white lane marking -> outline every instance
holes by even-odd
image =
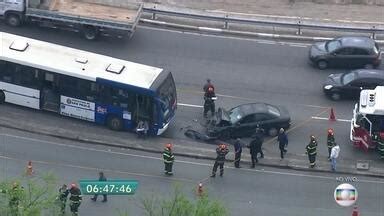
[[[78,146],[67,144],[56,143],[54,142],[31,138],[14,135],[6,134],[0,134],[1,135],[25,140],[34,141],[39,143],[43,143],[50,144],[58,146],[72,148],[85,150],[105,153],[112,154],[122,155],[126,156],[142,158],[157,160],[163,160],[162,158],[149,156],[118,152],[115,151],[98,149],[87,147]],[[265,169],[258,170],[254,169],[242,168],[242,170],[253,172],[273,174],[280,175],[294,176],[303,177],[323,179],[335,179],[335,177],[324,176],[316,175],[303,174],[297,173],[292,173],[276,171],[264,170]],[[210,167],[213,165],[210,163],[205,163],[195,162],[183,160],[176,160],[176,163],[179,163],[195,165],[206,166]],[[359,179],[359,182],[364,182],[384,184],[384,181],[365,180]],[[231,169],[237,169],[237,168],[225,166],[226,168]]]
[[[302,105],[303,106],[315,108],[328,109],[329,107],[314,105],[303,104],[299,104],[297,105]]]
[[[145,26],[138,26],[138,28],[148,29],[153,30],[169,32],[185,34],[199,36],[212,37],[216,38],[229,39],[240,40],[245,41],[249,41],[258,43],[263,44],[277,45],[277,43],[273,41],[272,41],[269,43],[265,43],[266,40],[262,40],[253,38],[239,37],[223,35],[217,35],[209,34],[202,32],[193,32],[189,30],[178,30],[161,28],[157,27]],[[287,42],[283,42],[287,45],[291,43]],[[302,43],[308,46],[312,44]],[[293,44],[301,44],[299,43],[292,43]]]
[[[203,106],[201,105],[185,104],[183,103],[177,103],[177,105],[182,106],[192,107],[199,108],[203,108]]]
[[[319,120],[330,120],[328,118],[322,117],[313,116],[310,118],[314,119]],[[342,119],[336,119],[336,121],[345,122],[346,122],[350,123],[351,121],[352,120]]]
[[[102,170],[106,172],[113,173],[111,172],[122,174],[134,175],[138,176],[149,177],[153,177],[158,178],[167,179],[172,181],[172,179],[181,181],[192,182],[197,182],[197,180],[194,181],[190,179],[182,178],[178,177],[170,179],[169,177],[159,175],[155,175],[140,173],[124,171],[111,169],[103,169],[96,167],[91,167],[78,165],[68,164],[54,162],[35,160],[33,160],[33,163],[37,164],[52,165],[62,166],[66,167],[73,168],[88,170],[95,170],[99,171]],[[7,160],[22,161],[26,161],[21,159],[0,155],[0,158]]]
[[[306,48],[309,46],[305,45],[292,44],[288,44],[289,46],[294,47]]]

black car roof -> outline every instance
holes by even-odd
[[[368,37],[356,37],[349,36],[345,37],[342,37],[338,38],[339,42],[340,40],[343,47],[356,47],[365,48],[369,48],[369,49],[375,46],[375,41],[372,39]]]
[[[361,69],[357,70],[351,71],[356,73],[358,78],[377,78],[384,79],[384,72],[383,70],[367,69]]]
[[[263,103],[250,103],[248,104],[243,104],[236,107],[233,109],[238,108],[239,108],[243,115],[248,115],[254,113],[268,113],[268,107],[266,106],[270,106],[275,107],[275,106],[269,104]]]

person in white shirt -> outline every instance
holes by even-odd
[[[334,171],[335,173],[336,169],[336,159],[337,159],[339,155],[340,149],[339,145],[336,143],[335,142],[335,146],[332,148],[330,157],[331,159],[331,167],[332,171]]]

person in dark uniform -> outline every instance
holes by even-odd
[[[69,195],[69,191],[66,184],[63,184],[59,189],[58,201],[60,202],[60,207],[62,215],[66,214],[65,213],[66,204],[68,195]]]
[[[99,172],[99,181],[107,181],[107,180],[103,172]],[[107,195],[105,194],[101,194],[103,195],[103,199],[102,202],[107,202]],[[92,201],[96,201],[98,196],[98,194],[95,194],[94,197],[91,198]]]
[[[222,178],[224,171],[224,164],[226,155],[230,152],[225,144],[220,144],[216,149],[217,156],[213,167],[212,173],[210,177],[214,177],[216,176],[217,168],[220,167],[220,175]]]
[[[315,136],[311,135],[310,137],[310,141],[308,145],[306,147],[306,154],[308,154],[308,157],[311,169],[312,168],[314,168],[316,164],[317,145],[317,140],[316,142]]]
[[[235,159],[234,164],[236,168],[240,168],[240,164],[242,149],[242,143],[240,138],[237,138],[234,144],[235,155]]]
[[[255,163],[258,163],[258,159],[257,156],[260,151],[261,153],[262,139],[259,137],[261,136],[255,136],[253,140],[252,140],[248,146],[250,149],[251,159],[252,163],[251,168],[253,168],[255,167]]]
[[[288,138],[283,128],[282,127],[279,131],[278,138],[280,153],[281,159],[285,158],[284,157],[284,154],[288,151],[284,148],[286,148],[288,144]]]
[[[214,89],[211,87],[209,87],[205,93],[204,96],[204,118],[207,118],[207,115],[208,111],[211,111],[212,117],[215,113],[215,105],[214,98],[216,97],[215,94]]]
[[[327,139],[328,156],[328,159],[331,160],[331,151],[332,149],[335,145],[335,140],[334,133],[333,129],[329,128],[328,130]]]
[[[260,158],[264,158],[264,154],[262,149],[263,141],[264,143],[264,138],[265,130],[263,129],[258,125],[257,126],[255,132],[252,136],[253,140],[255,140],[256,146],[256,158],[260,152]]]
[[[173,175],[172,169],[174,160],[174,156],[172,152],[172,146],[169,142],[165,147],[163,153],[163,158],[165,166],[165,174],[168,175]]]
[[[72,182],[71,187],[69,191],[70,193],[70,199],[69,197],[70,203],[70,209],[72,213],[73,216],[77,216],[78,214],[78,210],[81,204],[82,198],[81,191],[74,182],[73,184]]]

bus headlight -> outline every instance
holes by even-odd
[[[323,87],[325,88],[323,89],[329,90],[334,86],[331,85],[327,85]]]

